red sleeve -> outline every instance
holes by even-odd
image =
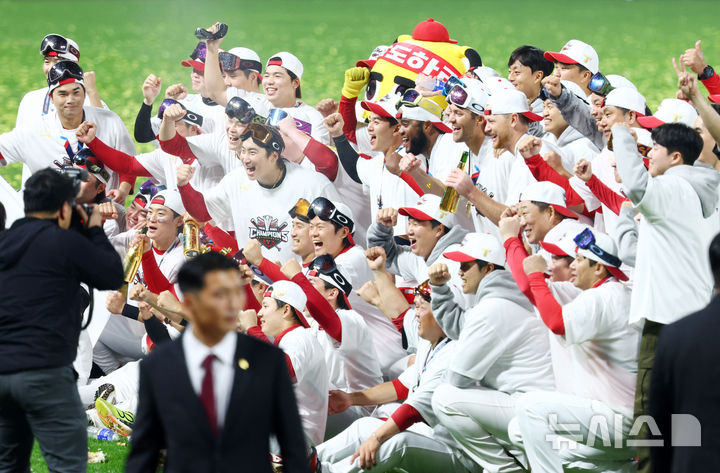
[[[259,313],[262,307],[256,297],[254,292],[253,292],[251,284],[246,284],[244,287],[246,297],[245,310],[254,310]]]
[[[134,194],[134,190],[136,178],[138,176],[127,174],[120,174],[119,177],[119,181],[120,183],[124,183],[126,182],[130,184],[129,196]]]
[[[338,159],[334,152],[327,146],[311,137],[311,138],[307,145],[303,151],[304,155],[315,165],[316,170],[327,177],[332,182],[336,179],[338,170]]]
[[[152,249],[143,254],[142,259],[143,276],[148,289],[151,293],[159,294],[165,290],[169,290],[174,293],[174,289],[173,287],[159,268]]]
[[[398,401],[402,401],[407,399],[409,393],[409,389],[404,385],[402,383],[399,379],[395,379],[391,381],[391,382],[396,392]]]
[[[208,212],[203,195],[192,187],[190,183],[178,187],[184,206],[188,213],[199,221],[204,222],[211,220],[212,218]]]
[[[239,251],[237,242],[235,238],[223,230],[216,226],[211,225],[210,223],[206,223],[203,229],[205,233],[215,244],[215,246],[222,248],[231,248],[231,255],[233,255]]]
[[[181,158],[184,164],[190,164],[197,159],[190,147],[185,137],[183,137],[176,133],[172,139],[165,141],[159,140],[161,149],[167,153]]]
[[[528,274],[529,283],[535,302],[532,303],[537,307],[543,321],[548,328],[554,333],[560,335],[565,335],[565,330],[562,313],[562,307],[556,300],[552,294],[547,284],[544,274],[539,272]]]
[[[399,177],[409,185],[419,196],[423,196],[425,193],[419,185],[411,175],[407,173],[402,172]]]
[[[311,315],[326,332],[335,340],[342,343],[342,324],[338,315],[326,299],[315,289],[307,278],[302,273],[298,273],[290,280],[299,285],[307,297],[307,307]]]
[[[534,305],[533,293],[531,293],[527,276],[523,268],[523,260],[528,256],[529,256],[524,246],[518,237],[514,237],[506,240],[504,244],[506,255],[506,260],[512,275],[519,288]]]
[[[405,316],[410,309],[411,308],[408,308],[396,317],[392,319],[392,322],[398,331],[402,331],[404,327],[404,320]]]
[[[556,172],[539,154],[525,160],[528,167],[535,178],[539,181],[546,181],[554,183],[558,185],[564,189],[566,197],[566,206],[584,205],[584,201],[571,186],[568,179]]]
[[[134,185],[134,181],[126,180],[136,176],[152,177],[152,175],[132,156],[111,147],[102,142],[99,138],[95,137],[87,146],[103,164],[112,170],[120,174],[121,182],[129,182]]]
[[[356,134],[357,120],[355,110],[355,105],[358,98],[348,98],[341,96],[339,107],[339,111],[344,121],[343,132],[349,141],[353,143],[357,143]]]
[[[594,175],[592,175],[589,181],[585,183],[586,185],[599,200],[618,216],[623,202],[630,200],[613,191]]]
[[[267,259],[263,258],[263,260],[258,267],[265,275],[273,281],[290,280],[282,272],[278,266]]]
[[[701,81],[706,88],[710,94],[720,94],[720,77],[716,72],[709,78]]]
[[[412,406],[406,403],[404,403],[392,413],[391,417],[395,422],[400,430],[403,431],[418,422],[425,422],[425,421],[421,414]]]

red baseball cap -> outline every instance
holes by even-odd
[[[441,42],[456,43],[459,41],[449,38],[449,34],[445,26],[441,22],[436,22],[433,18],[429,18],[428,20],[418,23],[412,33],[412,39],[416,40],[434,42]]]

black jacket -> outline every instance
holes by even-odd
[[[100,290],[118,289],[123,283],[122,262],[100,227],[89,228],[85,236],[76,231],[60,229],[56,220],[25,218],[15,221],[10,229],[0,233],[0,374],[34,369],[49,368],[72,364],[76,356],[82,316],[81,281]]]
[[[152,473],[156,472],[159,450],[167,448],[166,472],[210,473],[235,472],[270,473],[269,435],[274,432],[280,445],[285,473],[309,472],[307,449],[294,393],[283,352],[269,344],[238,333],[234,363],[234,378],[223,428],[217,438],[213,433],[202,404],[191,383],[182,344],[182,337],[158,347],[140,363],[138,406],[132,439],[132,447],[126,463],[125,473]],[[241,369],[239,362],[242,358],[247,361]]]
[[[649,413],[657,423],[664,442],[664,447],[651,449],[653,472],[681,472],[720,471],[720,340],[720,295],[716,295],[707,307],[663,328],[659,340],[652,372],[649,406]],[[701,446],[697,447],[681,446],[671,447],[671,438],[676,436],[687,445],[699,438]],[[699,424],[690,418],[688,414],[695,417]]]

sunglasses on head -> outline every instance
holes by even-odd
[[[574,241],[578,248],[584,249],[589,251],[600,258],[611,266],[620,267],[622,263],[619,258],[605,251],[595,244],[595,238],[593,232],[588,227],[579,234],[574,237]]]
[[[228,102],[225,108],[226,115],[230,118],[235,118],[243,124],[247,124],[253,121],[257,115],[252,106],[245,100],[239,97],[233,97]]]
[[[317,216],[322,220],[335,222],[342,226],[347,226],[352,233],[354,224],[350,218],[338,210],[332,202],[323,197],[318,197],[311,203],[307,213],[307,218],[310,220]]]
[[[65,53],[69,52],[79,58],[79,51],[67,41],[67,39],[62,36],[54,34],[49,34],[42,39],[40,50],[41,54],[46,55],[51,52],[61,53]]]
[[[592,76],[588,85],[588,89],[597,94],[602,96],[606,96],[606,95],[615,88],[609,83],[611,82],[599,71]]]
[[[422,283],[415,288],[415,295],[423,298],[427,302],[431,302],[431,289],[429,284],[429,280]]]
[[[59,82],[66,79],[70,79],[83,80],[83,70],[77,63],[68,60],[64,60],[56,63],[49,71],[47,80],[49,85]]]
[[[284,146],[280,143],[267,126],[257,123],[250,123],[245,133],[241,135],[240,139],[244,141],[251,138],[259,145],[273,150],[281,154]]]

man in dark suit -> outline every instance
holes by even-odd
[[[237,316],[245,301],[239,270],[233,261],[216,253],[205,253],[185,263],[178,275],[178,281],[191,322],[180,339],[159,347],[141,363],[138,411],[132,439],[132,448],[126,464],[126,472],[156,472],[160,449],[167,448],[166,472],[271,472],[269,437],[274,433],[280,446],[285,472],[309,472],[307,451],[292,385],[282,351],[268,344],[236,332]]]
[[[720,330],[720,233],[713,240],[710,246],[710,263],[714,278],[716,294],[707,307],[663,328],[658,344],[654,363],[649,402],[649,412],[658,425],[664,443],[662,447],[651,449],[652,472],[681,472],[720,471],[720,369],[717,364],[720,359],[720,343],[718,337]],[[679,441],[686,445],[696,446],[677,446]],[[696,422],[687,414],[695,417]]]

